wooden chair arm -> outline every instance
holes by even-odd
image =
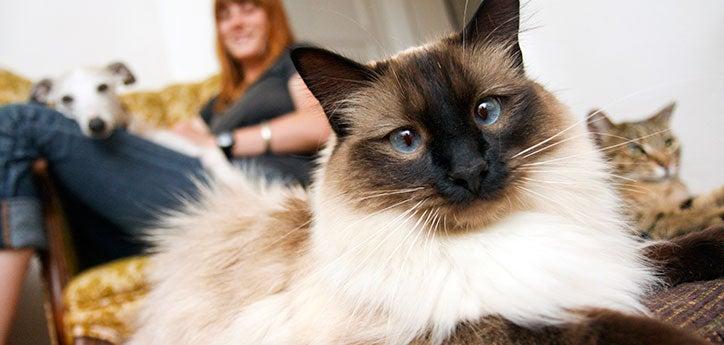
[[[48,321],[49,332],[53,344],[64,344],[64,336],[63,317],[64,310],[63,301],[63,291],[72,276],[72,259],[68,256],[71,252],[67,245],[68,227],[57,191],[53,185],[49,172],[47,161],[38,159],[34,164],[32,169],[42,206],[44,228],[47,240],[47,249],[38,253],[41,262],[42,274],[45,289],[46,307],[46,317]]]

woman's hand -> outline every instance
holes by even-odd
[[[199,116],[190,119],[182,121],[172,127],[171,131],[187,139],[198,146],[207,147],[213,147],[217,146],[215,136],[210,131],[208,127]]]

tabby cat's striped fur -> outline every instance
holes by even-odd
[[[675,107],[675,103],[671,103],[645,120],[634,122],[613,123],[601,110],[595,110],[590,113],[588,120],[589,129],[611,163],[615,173],[619,191],[626,202],[629,215],[642,235],[657,239],[665,239],[700,230],[718,224],[724,223],[724,186],[698,196],[691,195],[679,176],[681,148],[680,142],[670,128],[670,119]]]

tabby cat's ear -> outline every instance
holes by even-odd
[[[676,102],[672,102],[664,107],[651,117],[648,121],[652,121],[662,125],[667,125],[670,123],[670,119],[676,107]]]
[[[518,0],[483,0],[476,12],[460,34],[459,39],[463,45],[486,43],[490,42],[502,45],[507,48],[517,67],[523,70],[523,58],[518,39],[520,16],[520,5]]]
[[[368,67],[329,51],[314,47],[295,47],[291,53],[292,60],[299,74],[313,95],[317,98],[325,112],[332,128],[339,137],[343,137],[348,133],[349,125],[342,114],[340,104],[352,94],[361,89],[370,86],[370,82],[375,78],[374,72]]]
[[[597,145],[601,146],[603,142],[603,137],[616,126],[603,111],[599,109],[594,109],[589,112],[587,118],[587,126],[597,144]]]

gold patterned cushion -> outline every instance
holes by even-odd
[[[188,83],[174,84],[156,92],[135,92],[122,95],[122,101],[126,105],[132,116],[140,118],[151,125],[161,127],[169,126],[181,120],[186,119],[199,114],[202,106],[212,97],[218,93],[220,77],[213,76],[203,81],[194,83]]]
[[[141,298],[147,293],[148,287],[145,278],[145,268],[148,261],[146,257],[132,257],[111,262],[88,270],[73,278],[64,291],[64,301],[65,311],[63,319],[67,343],[71,344],[74,337],[91,337],[107,341],[118,345],[129,336],[129,323],[136,311]]]
[[[0,105],[10,103],[26,101],[30,92],[31,86],[31,82],[11,72],[0,69]]]

